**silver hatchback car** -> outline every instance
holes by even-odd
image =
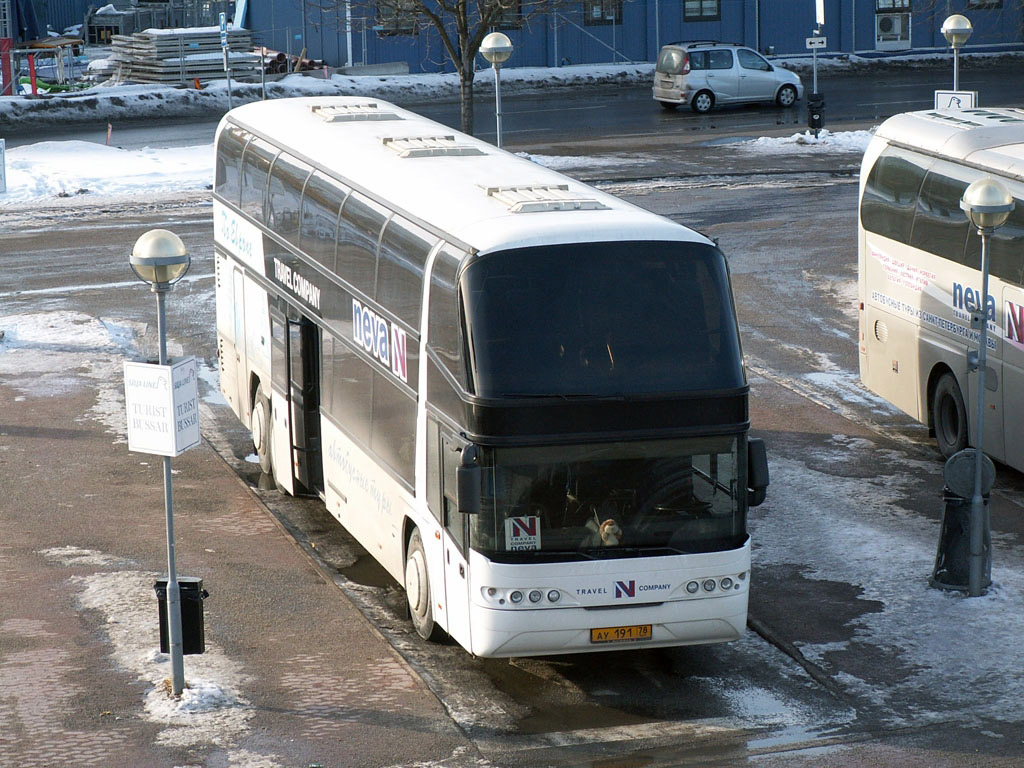
[[[799,76],[789,70],[772,64],[753,49],[737,44],[708,41],[674,43],[662,46],[654,73],[653,98],[668,110],[682,104],[689,104],[695,112],[706,113],[717,104],[753,102],[773,102],[782,107],[789,107],[803,97],[804,89]]]

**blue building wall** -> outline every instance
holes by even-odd
[[[684,20],[683,0],[624,0],[620,24],[585,24],[583,3],[567,5],[556,15],[529,20],[522,28],[502,29],[516,46],[510,66],[550,66],[631,61],[654,62],[660,44],[681,40],[710,39],[741,43],[780,55],[806,55],[805,38],[813,33],[815,0],[722,0],[719,20],[698,22]],[[296,55],[305,49],[307,57],[324,60],[331,66],[407,61],[411,72],[452,72],[436,31],[423,29],[414,35],[381,35],[374,29],[375,19],[361,17],[359,3],[353,5],[352,62],[347,61],[347,41],[343,11],[323,8],[322,0],[250,0],[246,22],[258,44]],[[1022,4],[1017,0],[1003,0],[1003,8],[964,10],[967,0],[952,0],[949,4],[932,0],[912,0],[909,50],[947,50],[940,28],[948,12],[965,13],[976,29],[966,49],[1024,47],[1022,40]],[[826,54],[855,53],[868,56],[876,52],[876,0],[825,0],[825,24],[821,32],[829,39]],[[49,24],[56,30],[81,21],[88,4],[101,5],[104,0],[34,0],[41,25]]]

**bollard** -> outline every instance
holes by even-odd
[[[939,543],[933,572],[929,582],[930,586],[942,589],[958,591],[969,591],[970,531],[971,499],[957,495],[947,486],[943,490],[944,508],[942,518]],[[984,543],[984,564],[982,589],[991,585],[991,543],[990,536],[986,536]],[[988,515],[989,501],[989,494],[984,494],[983,499],[985,514]]]

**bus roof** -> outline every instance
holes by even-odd
[[[543,244],[621,240],[669,240],[710,243],[705,237],[688,228],[651,213],[542,166],[386,102],[364,97],[306,97],[254,102],[232,110],[222,120],[218,133],[228,124],[238,125],[337,177],[462,245],[481,252]]]
[[[1005,176],[1024,178],[1024,109],[1013,108],[958,110],[929,110],[904,113],[888,118],[876,131],[877,138],[921,150],[933,155],[968,164]]]

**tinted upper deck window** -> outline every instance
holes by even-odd
[[[701,244],[662,242],[626,242],[550,246],[502,252],[481,257],[464,268],[460,283],[465,312],[475,393],[487,397],[546,395],[616,396],[735,388],[745,384],[728,273],[724,257],[716,248]]]

